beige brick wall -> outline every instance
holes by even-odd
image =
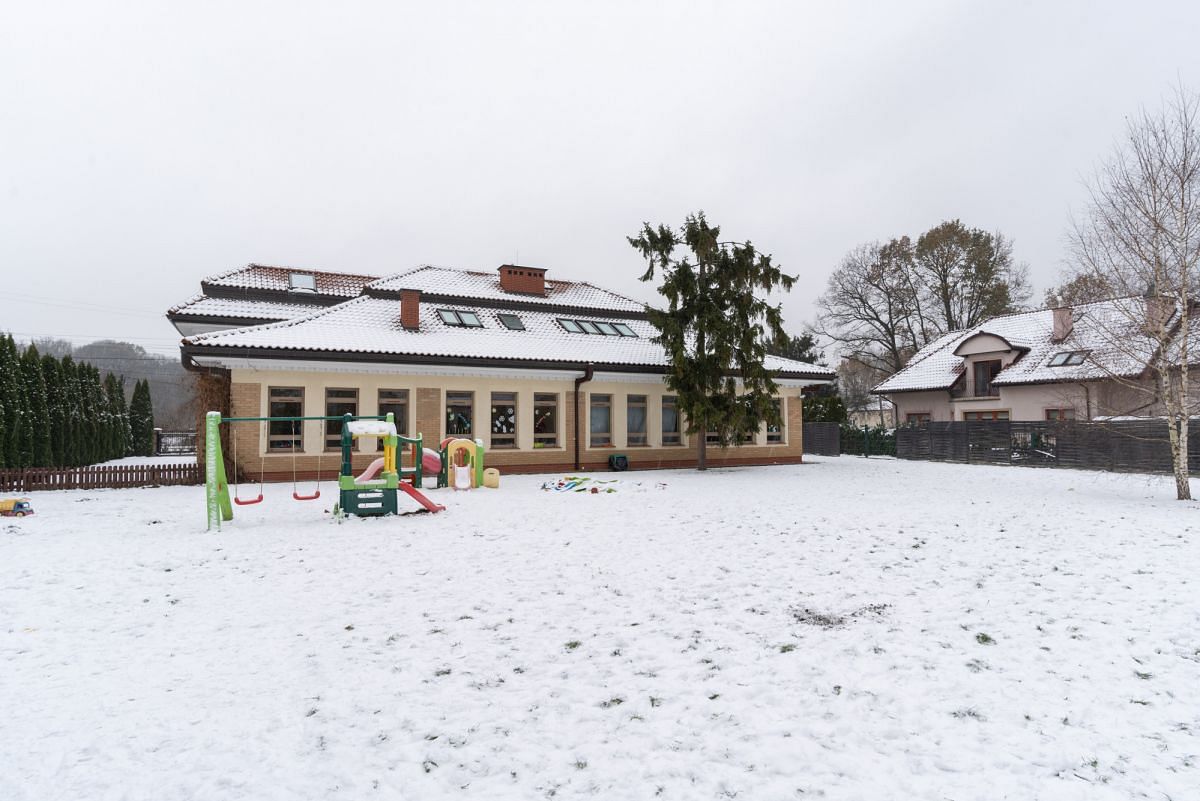
[[[443,436],[444,394],[447,390],[474,392],[475,400],[475,436],[484,440],[487,450],[486,465],[507,472],[560,472],[574,469],[574,384],[570,378],[546,379],[450,376],[443,377],[332,373],[233,371],[232,416],[258,416],[266,414],[266,401],[271,386],[302,386],[305,390],[304,415],[323,415],[325,388],[359,388],[360,414],[375,414],[378,388],[408,388],[411,396],[408,431],[423,435],[425,447],[436,448]],[[661,446],[661,396],[669,394],[661,383],[641,381],[592,381],[581,388],[581,464],[584,469],[605,469],[611,453],[625,453],[634,469],[693,466],[697,455],[697,438],[684,436],[685,445]],[[315,475],[335,476],[341,463],[338,452],[322,452],[322,424],[311,422],[304,428],[304,452],[296,455],[265,453],[265,423],[231,424],[237,437],[238,458],[245,476],[291,477],[293,469],[303,478]],[[767,443],[765,427],[753,443],[725,449],[708,447],[708,462],[714,466],[750,464],[794,463],[802,460],[802,407],[798,389],[787,389],[784,394],[786,419],[783,444]],[[517,392],[517,449],[490,449],[490,392]],[[551,448],[533,448],[533,394],[553,393],[559,396],[559,446]],[[612,395],[612,447],[589,447],[589,399],[593,393]],[[647,396],[647,422],[648,446],[630,446],[627,442],[626,396],[632,394]],[[354,469],[364,468],[378,454],[368,440],[353,458]],[[402,453],[402,465],[411,465],[411,457]]]

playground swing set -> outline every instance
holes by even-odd
[[[235,469],[232,496],[226,474],[220,431],[221,424],[326,421],[341,421],[341,464],[338,480],[339,498],[332,511],[339,522],[347,515],[377,516],[398,514],[397,492],[404,492],[433,514],[446,508],[432,501],[419,490],[425,474],[437,476],[437,486],[467,489],[481,486],[498,487],[498,471],[483,467],[484,448],[481,441],[456,438],[445,439],[437,451],[424,448],[422,435],[412,438],[398,435],[393,415],[375,416],[233,417],[226,418],[213,410],[206,415],[205,465],[208,530],[221,529],[221,523],[233,520],[233,505],[246,506],[262,503],[266,456],[260,456],[257,494],[242,497],[236,474],[239,464],[236,428],[231,429],[232,452]],[[361,437],[373,437],[382,440],[383,455],[372,462],[362,474],[354,475],[351,462],[354,441]],[[297,501],[318,500],[321,496],[321,455],[317,454],[317,478],[312,493],[300,492],[297,468],[298,453],[292,450],[292,498]],[[412,467],[403,467],[397,458],[400,446],[409,448]]]

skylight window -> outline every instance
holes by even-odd
[[[526,330],[522,320],[518,315],[509,313],[500,313],[496,316],[502,324],[509,330]]]
[[[613,326],[621,336],[630,337],[637,337],[637,334],[626,324],[617,322],[612,324]]]
[[[315,276],[311,274],[299,273],[294,272],[289,274],[289,289],[292,291],[316,292]]]
[[[459,327],[480,328],[484,327],[482,322],[474,312],[465,310],[439,309],[437,312],[442,321],[448,326]]]
[[[1083,364],[1090,351],[1066,351],[1057,353],[1048,363],[1048,366],[1075,366]]]
[[[559,318],[558,322],[563,329],[571,333],[580,333],[607,336],[638,337],[637,333],[625,323],[616,323],[604,321],[575,320]]]

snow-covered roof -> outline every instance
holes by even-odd
[[[308,269],[296,267],[251,264],[202,280],[203,287],[221,287],[288,292],[292,287],[291,274],[313,276],[315,283],[315,294],[348,298],[358,296],[366,285],[375,280],[378,276]]]
[[[168,318],[196,317],[251,321],[278,321],[292,319],[310,314],[315,310],[312,304],[211,297],[201,294],[168,310]]]
[[[436,312],[449,304],[421,302],[419,331],[411,331],[401,326],[399,300],[364,296],[288,321],[222,331],[185,338],[184,349],[191,354],[211,356],[226,353],[240,356],[287,351],[290,358],[304,358],[305,354],[336,354],[339,358],[356,355],[368,361],[377,356],[380,361],[426,360],[515,362],[550,366],[589,363],[604,366],[639,368],[663,368],[668,363],[664,349],[651,340],[656,332],[647,320],[607,317],[600,311],[589,314],[566,314],[549,310],[506,310],[469,304],[451,304],[453,309],[474,311],[484,327],[468,328],[447,325]],[[599,335],[567,332],[557,321],[561,318],[601,321],[618,319],[637,333],[636,337]],[[833,369],[772,356],[766,359],[767,368],[789,377],[831,380],[835,374]],[[510,330],[499,321],[497,314],[517,314],[525,330]]]
[[[488,300],[519,301],[519,303],[634,313],[644,313],[644,304],[585,282],[545,279],[545,296],[524,294],[516,295],[501,289],[499,272],[480,272],[433,266],[422,266],[415,269],[377,280],[367,285],[367,292],[397,292],[404,289],[415,289],[434,296]]]
[[[1080,305],[1072,309],[1072,328],[1069,336],[1061,342],[1053,342],[1054,309],[996,316],[976,326],[942,335],[921,349],[904,368],[875,387],[873,393],[888,393],[949,389],[964,371],[966,358],[954,355],[954,351],[967,340],[984,332],[1007,340],[1020,354],[1017,359],[1000,371],[991,382],[996,385],[1073,382],[1100,379],[1114,375],[1131,376],[1141,372],[1154,354],[1155,342],[1143,333],[1139,320],[1144,319],[1144,299],[1131,297]],[[1073,365],[1050,365],[1056,355],[1065,352],[1084,352],[1083,363]]]

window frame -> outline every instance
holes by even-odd
[[[445,435],[449,437],[471,439],[475,438],[474,416],[475,408],[475,392],[470,390],[446,390],[444,401],[445,415],[443,419],[445,426]],[[451,404],[452,396],[461,401],[464,397],[468,402],[465,407],[469,409],[468,422],[469,433],[451,433],[451,408],[462,408],[463,404]]]
[[[324,420],[322,428],[323,435],[322,440],[324,452],[341,451],[341,427],[344,423],[340,420]],[[361,402],[360,393],[357,388],[341,387],[324,387],[324,403],[325,417],[342,416],[345,412],[334,414],[330,411],[331,401],[330,392],[342,392],[353,393],[354,412],[349,412],[354,416],[358,416]],[[334,403],[346,404],[349,398],[333,399]],[[330,428],[337,426],[337,433],[332,435]],[[357,451],[361,447],[356,440],[353,447]],[[330,444],[331,437],[336,437],[335,445]]]
[[[683,445],[683,429],[677,395],[662,395],[660,402],[660,435],[662,447],[677,447]],[[675,427],[673,431],[667,431],[664,426],[666,418],[665,411],[669,406],[674,412]]]
[[[991,360],[982,360],[973,362],[973,380],[972,385],[973,397],[998,397],[999,393],[998,387],[993,391],[995,377],[1003,370],[1003,360],[993,359]],[[981,367],[990,371],[985,383],[986,392],[980,392]]]
[[[1044,409],[1044,420],[1048,422],[1059,422],[1074,421],[1076,418],[1076,411],[1074,407],[1058,407],[1054,408],[1048,408]]]
[[[1006,422],[1011,421],[1011,414],[1009,410],[972,410],[963,412],[963,422]],[[981,415],[991,415],[990,418],[984,419]]]
[[[592,324],[599,328],[602,334],[608,336],[620,336],[615,327],[612,323],[604,321],[596,321]]]
[[[411,394],[409,389],[377,388],[377,415],[384,416],[392,410],[398,436],[407,436],[408,428],[408,417],[411,407]],[[384,443],[382,437],[377,437],[376,442],[376,452],[382,452]],[[385,398],[384,393],[398,393],[403,399],[392,397]],[[403,407],[403,414],[397,414],[391,407]]]
[[[447,308],[438,308],[436,311],[442,323],[450,327],[473,328],[479,328],[481,329],[486,327],[477,313],[471,310]],[[474,323],[467,322],[466,314],[470,316]]]
[[[523,331],[527,330],[521,317],[517,314],[505,312],[501,312],[496,314],[497,319],[506,330],[515,331]]]
[[[560,402],[558,393],[534,393],[533,400],[533,447],[538,449],[553,448],[559,447],[559,414]],[[553,411],[553,433],[538,432],[538,410],[551,407]]]
[[[591,335],[603,335],[603,333],[594,322],[587,320],[576,320],[575,322],[580,325],[584,333]],[[594,330],[589,330],[589,326],[593,329]]]
[[[778,408],[780,423],[776,431],[772,431],[772,427],[768,421],[765,427],[766,431],[766,437],[765,441],[767,445],[781,445],[786,443],[786,410],[783,398],[773,398],[773,403]]]
[[[649,397],[644,394],[626,394],[626,447],[649,447],[648,423]],[[640,406],[642,413],[642,428],[640,432],[636,432],[631,429],[631,419],[630,410]],[[635,441],[635,436],[640,436],[640,441]]]
[[[267,417],[279,416],[294,417],[304,417],[305,387],[267,386]],[[272,422],[268,421],[267,428],[266,453],[304,453],[304,423],[295,421],[288,422],[284,421],[279,424],[292,426],[290,434],[276,434],[271,431]],[[298,414],[292,415],[277,415],[273,413],[272,407],[274,403],[298,405]],[[272,443],[275,437],[285,438],[293,444],[288,447],[277,447]],[[296,397],[288,396],[277,399],[274,394],[278,391],[298,392]]]
[[[296,272],[289,272],[289,291],[311,293],[317,293],[316,278],[314,274],[295,271]],[[307,279],[311,285],[304,285],[297,282],[297,279]]]
[[[610,393],[589,393],[588,400],[588,427],[589,435],[588,444],[589,448],[609,448],[614,446],[612,429],[613,425],[613,407],[612,400],[614,396]],[[595,430],[594,411],[599,408],[607,409],[607,431],[599,432]],[[596,442],[597,434],[605,438],[605,442]]]
[[[619,336],[634,338],[638,338],[639,335],[626,323],[618,322],[609,323],[617,330]]]
[[[905,416],[905,425],[918,425],[925,423],[932,422],[932,416],[931,412],[907,412]]]
[[[492,391],[490,395],[489,416],[489,449],[496,450],[515,450],[519,448],[519,416],[520,412],[519,401],[519,393],[515,391]],[[497,396],[511,396],[512,418],[512,432],[497,434],[495,430],[496,421]],[[500,443],[497,442],[497,436],[501,437]],[[502,405],[508,404],[508,401],[502,401]]]
[[[579,322],[575,320],[567,318],[557,318],[557,321],[562,328],[569,333],[586,333],[579,324]],[[575,329],[571,329],[573,325]]]

